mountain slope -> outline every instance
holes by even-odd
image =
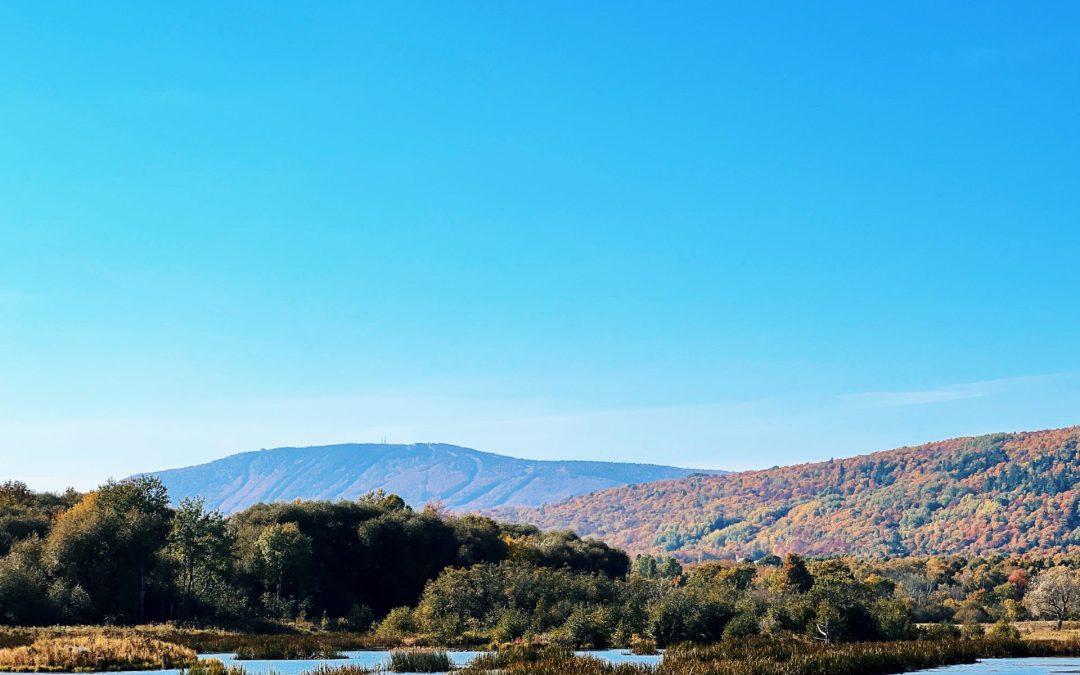
[[[301,448],[281,448],[238,454],[202,465],[147,474],[161,478],[174,501],[193,496],[204,496],[207,506],[231,513],[260,502],[325,499],[353,499],[371,490],[381,489],[401,495],[411,505],[422,505],[433,499],[452,509],[474,510],[513,505],[535,505],[593,491],[632,483],[684,477],[694,473],[692,469],[629,463],[524,460],[446,444],[348,444]]]
[[[816,555],[851,553],[869,555],[971,553],[1063,549],[1080,545],[1080,442],[1080,426],[1066,429],[962,438],[834,461],[715,476],[701,476],[616,488],[533,509],[503,510],[500,514],[552,528],[570,527],[582,534],[596,534],[612,544],[637,552],[671,552],[686,560],[792,552]]]

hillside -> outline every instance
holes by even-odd
[[[436,499],[451,509],[476,510],[501,506],[534,505],[626,484],[684,477],[695,470],[657,465],[600,462],[524,460],[446,444],[345,444],[302,448],[288,447],[237,454],[199,466],[149,473],[162,479],[174,503],[186,497],[203,496],[208,506],[231,514],[259,502],[325,499],[352,499],[377,488],[398,494],[415,507]]]
[[[814,555],[849,553],[867,555],[1008,552],[1075,547],[1080,543],[1080,484],[1080,427],[956,439],[839,460],[716,476],[698,476],[608,490],[541,507],[500,513],[549,528],[572,528],[583,534],[594,534],[633,552],[670,552],[686,560],[792,552]]]

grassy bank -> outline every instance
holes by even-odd
[[[28,645],[0,649],[0,672],[71,672],[172,669],[192,666],[196,661],[196,652],[192,649],[164,641],[142,637],[116,637],[100,633],[65,637],[46,637],[38,639]]]
[[[710,645],[682,645],[669,648],[659,666],[639,664],[611,664],[596,658],[575,656],[569,650],[553,648],[512,649],[479,658],[462,672],[469,675],[656,675],[884,675],[975,661],[980,658],[1080,655],[1080,642],[1028,642],[1016,640],[969,640],[856,643],[830,645],[800,640],[751,641],[726,641]]]
[[[326,632],[322,633],[301,632],[265,633],[248,633],[216,629],[180,628],[165,624],[128,627],[71,626],[36,628],[0,628],[0,648],[30,645],[41,638],[69,638],[102,635],[118,638],[149,638],[188,647],[199,653],[233,653],[243,650],[256,656],[251,658],[320,658],[316,656],[307,657],[303,654],[328,653],[399,646],[397,642],[388,643],[369,633]],[[277,653],[295,653],[298,657],[270,656]]]

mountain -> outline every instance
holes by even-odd
[[[446,444],[347,444],[301,448],[288,447],[237,454],[199,466],[149,473],[163,481],[174,501],[201,495],[209,507],[232,513],[259,502],[326,499],[354,499],[369,491],[379,489],[398,494],[414,507],[435,499],[454,510],[480,510],[503,506],[534,505],[626,484],[685,477],[697,470],[657,465],[602,462],[524,460]]]
[[[531,509],[502,510],[498,514],[551,528],[573,528],[581,534],[593,534],[632,552],[663,552],[687,560],[793,552],[818,556],[847,553],[875,556],[1063,550],[1080,547],[1080,427],[962,438],[837,460],[717,476],[698,476],[615,488]]]

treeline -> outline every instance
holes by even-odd
[[[714,561],[685,567],[672,557],[629,556],[599,541],[475,516],[453,516],[433,507],[415,511],[394,495],[373,492],[354,502],[305,502],[257,505],[230,517],[206,510],[198,500],[171,507],[161,482],[148,477],[107,484],[87,495],[34,493],[18,482],[0,485],[0,622],[7,625],[181,623],[257,629],[301,624],[306,628],[363,632],[382,643],[479,644],[537,640],[586,647],[711,642],[727,638],[800,636],[824,642],[893,640],[920,637],[980,636],[989,622],[998,637],[1014,635],[1013,622],[1028,618],[1069,619],[1080,613],[1080,559],[1058,556],[803,559],[765,555],[753,561]]]
[[[235,626],[301,620],[363,632],[393,608],[416,605],[426,585],[446,569],[505,563],[615,578],[625,576],[630,562],[626,554],[593,540],[583,540],[568,532],[540,533],[536,528],[505,524],[477,516],[449,516],[432,507],[416,512],[395,495],[374,492],[355,502],[312,502],[257,505],[228,518],[205,509],[199,500],[187,500],[174,509],[161,482],[151,477],[108,483],[85,495],[36,493],[14,481],[0,487],[0,624],[17,625],[96,623],[131,624],[163,620]]]

